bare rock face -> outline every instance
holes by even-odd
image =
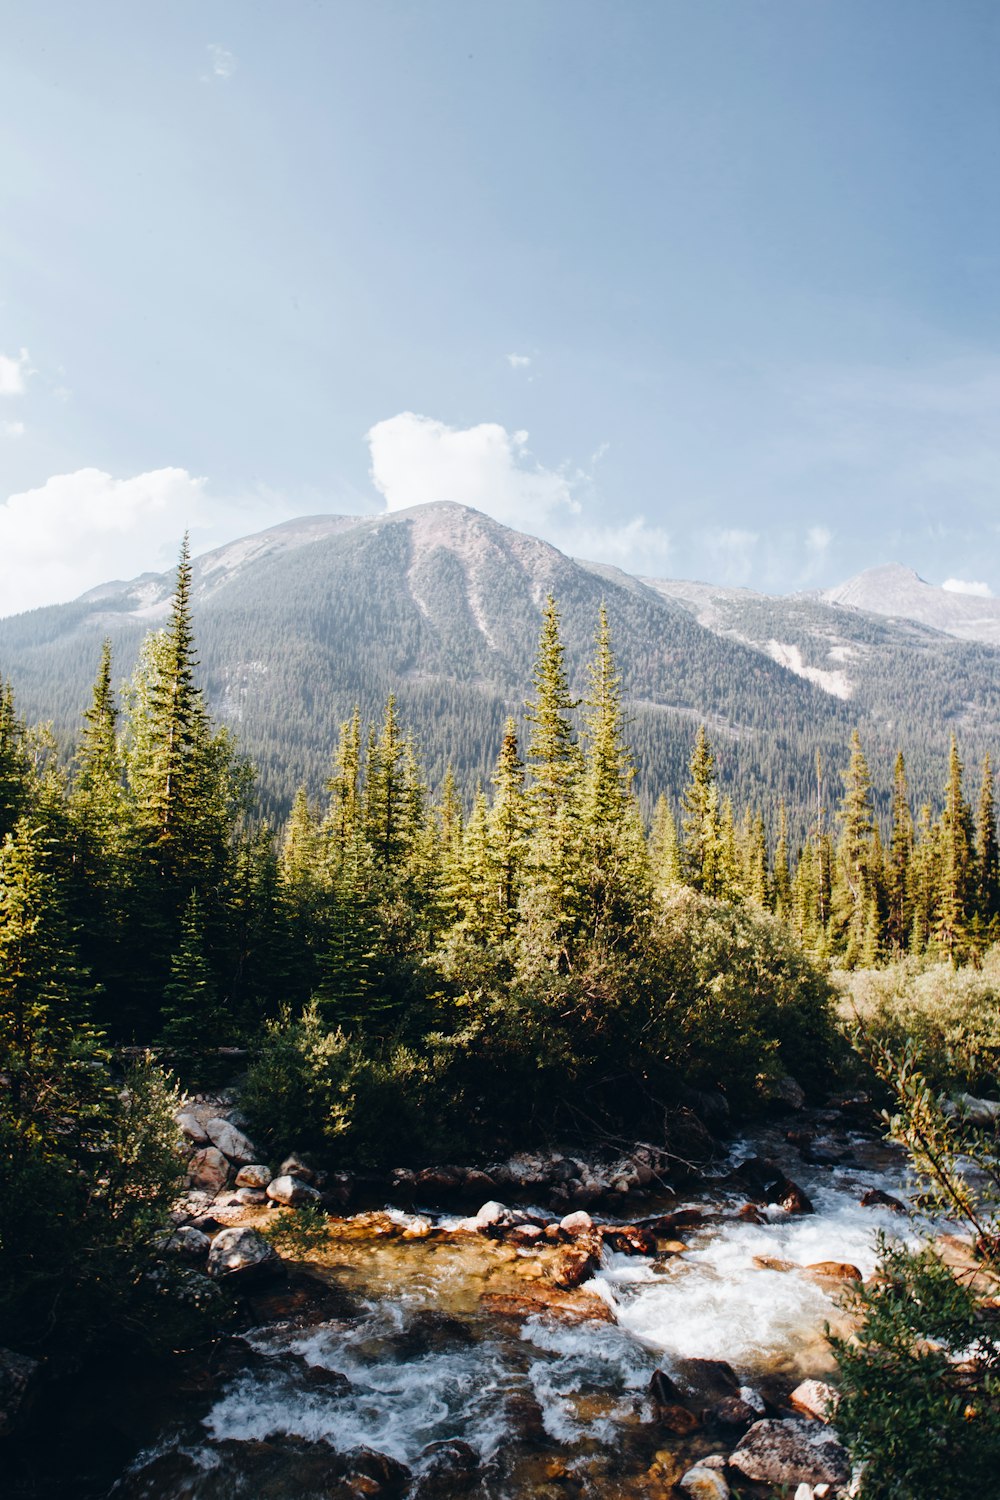
[[[272,1179],[273,1174],[265,1164],[255,1163],[242,1166],[236,1176],[236,1188],[265,1189]]]
[[[243,1227],[222,1230],[212,1241],[209,1253],[208,1268],[210,1274],[218,1278],[239,1275],[243,1277],[279,1268],[280,1259],[271,1245],[253,1228]]]
[[[214,1193],[220,1192],[226,1185],[230,1172],[230,1163],[226,1156],[215,1146],[208,1146],[195,1152],[188,1163],[188,1179],[192,1186]]]
[[[282,1175],[270,1182],[265,1190],[268,1199],[282,1206],[291,1206],[295,1207],[308,1204],[319,1204],[321,1194],[309,1184],[289,1175]]]
[[[238,1166],[254,1163],[258,1160],[260,1153],[250,1140],[228,1120],[217,1117],[206,1122],[205,1131],[214,1146],[232,1162]]]
[[[730,1456],[729,1464],[749,1479],[775,1485],[819,1484],[846,1484],[850,1478],[850,1463],[846,1450],[829,1427],[818,1422],[795,1418],[783,1420],[762,1420],[754,1424]]]

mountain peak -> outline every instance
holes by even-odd
[[[897,563],[890,563],[865,570],[842,584],[822,592],[819,596],[824,602],[885,617],[910,620],[964,640],[976,640],[1000,646],[1000,600],[938,587],[921,578],[913,569]]]

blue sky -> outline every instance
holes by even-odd
[[[554,0],[294,1],[0,3],[0,613],[74,595],[92,583],[169,563],[186,524],[198,549],[299,513],[392,509],[432,497],[465,500],[574,552],[661,576],[697,577],[778,591],[831,584],[868,565],[898,559],[935,583],[957,578],[1000,591],[1000,7],[992,0]]]

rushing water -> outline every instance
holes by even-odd
[[[300,1497],[357,1493],[469,1494],[493,1497],[574,1492],[592,1496],[667,1495],[663,1450],[673,1447],[684,1462],[733,1445],[735,1436],[704,1431],[684,1440],[659,1430],[647,1390],[652,1372],[661,1367],[682,1381],[689,1358],[727,1360],[753,1403],[758,1389],[830,1370],[823,1323],[843,1323],[837,1288],[805,1274],[801,1267],[820,1261],[852,1262],[867,1276],[875,1266],[875,1231],[913,1233],[911,1223],[888,1209],[859,1206],[866,1187],[907,1196],[902,1160],[867,1137],[839,1135],[840,1166],[807,1167],[775,1131],[770,1138],[737,1144],[729,1166],[756,1152],[780,1160],[813,1199],[815,1214],[799,1217],[778,1208],[763,1210],[757,1223],[738,1216],[746,1197],[718,1188],[692,1197],[705,1213],[700,1225],[681,1231],[687,1249],[666,1259],[606,1253],[603,1268],[584,1291],[603,1300],[604,1319],[546,1311],[538,1253],[466,1234],[410,1240],[359,1235],[348,1222],[324,1259],[322,1274],[358,1299],[354,1314],[311,1324],[266,1325],[245,1336],[251,1363],[231,1376],[198,1425],[167,1431],[135,1463],[113,1493],[129,1500],[221,1500],[244,1495]],[[408,1468],[340,1490],[321,1460],[369,1449]],[[526,1316],[512,1317],[497,1299],[535,1297]]]

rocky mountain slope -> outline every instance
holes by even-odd
[[[998,651],[810,597],[773,599],[743,591],[639,580],[616,569],[572,560],[549,545],[460,506],[440,503],[375,517],[311,516],[241,539],[195,560],[195,620],[204,681],[214,714],[228,722],[259,768],[266,799],[279,814],[301,778],[320,789],[340,722],[358,702],[365,716],[378,716],[390,690],[423,750],[429,781],[436,785],[449,758],[468,788],[489,776],[507,713],[521,714],[529,686],[542,602],[549,591],[559,600],[575,691],[582,696],[599,603],[606,601],[622,675],[644,801],[681,787],[696,725],[707,723],[724,780],[737,799],[774,807],[779,793],[806,818],[817,748],[831,767],[843,764],[850,727],[859,722],[878,775],[884,780],[897,741],[907,749],[919,790],[935,795],[952,727],[960,732],[967,755],[975,759],[1000,729]],[[0,620],[0,675],[12,679],[20,711],[30,718],[50,718],[64,740],[76,730],[104,635],[112,638],[118,675],[131,672],[142,636],[167,618],[172,575],[146,574],[133,581],[104,584],[73,602]]]

